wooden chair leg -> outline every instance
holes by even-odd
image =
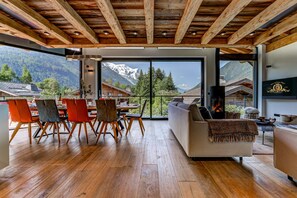
[[[23,123],[19,122],[16,127],[12,134],[10,139],[9,142],[10,144],[11,142],[19,130],[22,125],[22,124]]]
[[[81,126],[82,124],[83,123],[79,123],[79,127],[78,138],[80,138],[81,131],[81,127],[83,126]]]
[[[97,136],[96,132],[94,128],[94,127],[91,122],[88,122],[91,128],[95,135],[96,136]]]
[[[127,122],[128,124],[127,120],[126,115],[123,115],[123,119],[125,128],[127,130],[128,127]]]
[[[88,138],[87,129],[86,122],[82,123],[84,124],[84,129],[87,143],[88,145]]]
[[[140,122],[144,131],[145,131],[145,129],[142,118],[140,118]]]
[[[115,123],[113,122],[111,123],[114,134],[114,138],[117,143],[118,141],[116,129]]]
[[[100,130],[98,135],[97,136],[96,145],[98,143],[100,136],[102,133],[104,128],[107,123],[103,122],[102,122]]]
[[[48,121],[43,128],[42,131],[42,132],[38,140],[37,144],[39,144],[40,141],[44,134],[45,132],[47,135],[46,130],[47,129],[49,125]],[[48,138],[48,135],[47,136]]]
[[[55,123],[57,131],[58,139],[59,145],[61,141],[60,140],[60,136],[59,123],[55,122],[57,123]]]
[[[67,145],[69,141],[77,125],[77,123],[73,123],[72,128],[71,130],[68,138],[66,143]]]
[[[70,132],[70,131],[65,121],[63,119],[62,123],[64,126],[64,131],[66,129],[69,134]]]
[[[106,123],[104,129],[104,137],[105,137],[107,130],[108,123]]]
[[[42,124],[38,121],[35,123],[37,123],[41,130],[43,130],[43,128]],[[48,138],[48,135],[45,131],[45,133]]]
[[[122,136],[122,133],[118,122],[117,121],[115,122],[116,128],[117,129],[119,134]]]
[[[132,125],[134,119],[132,118],[130,118],[130,119],[127,131],[126,130],[126,134],[127,136],[128,132],[130,132]]]
[[[54,123],[50,125],[52,126],[49,128],[53,128],[53,133],[52,131],[53,135],[53,139],[55,135],[55,131],[56,127]]]
[[[32,132],[31,123],[28,123],[28,135],[30,143],[31,145],[32,143]]]
[[[143,129],[141,123],[140,119],[139,118],[137,119],[141,130],[142,136],[144,135]]]

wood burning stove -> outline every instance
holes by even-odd
[[[216,119],[224,119],[225,117],[225,87],[223,86],[212,86],[210,90],[210,97],[211,113],[213,118]]]

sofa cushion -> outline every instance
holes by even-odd
[[[191,111],[192,119],[195,121],[204,121],[204,120],[196,104],[191,104],[189,107],[190,113]]]
[[[178,107],[188,110],[189,108],[189,104],[186,104],[182,102],[179,102],[177,105]]]
[[[201,114],[204,120],[209,119],[213,119],[208,109],[207,108],[202,106],[203,107],[199,107],[200,114]]]

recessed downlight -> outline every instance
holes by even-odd
[[[138,34],[138,32],[134,31],[132,34],[135,36],[139,35]]]
[[[105,34],[103,35],[109,35],[109,32],[107,31],[102,32]]]
[[[226,34],[226,32],[221,32],[220,34],[221,36],[225,36]]]
[[[81,35],[80,34],[80,32],[76,31],[73,33],[77,36]]]
[[[167,31],[163,31],[162,34],[164,36],[166,36],[167,35]]]
[[[51,34],[48,32],[44,32],[45,35],[48,36]]]

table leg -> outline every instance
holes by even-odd
[[[265,131],[263,131],[262,140],[262,145],[264,145],[264,137]]]

